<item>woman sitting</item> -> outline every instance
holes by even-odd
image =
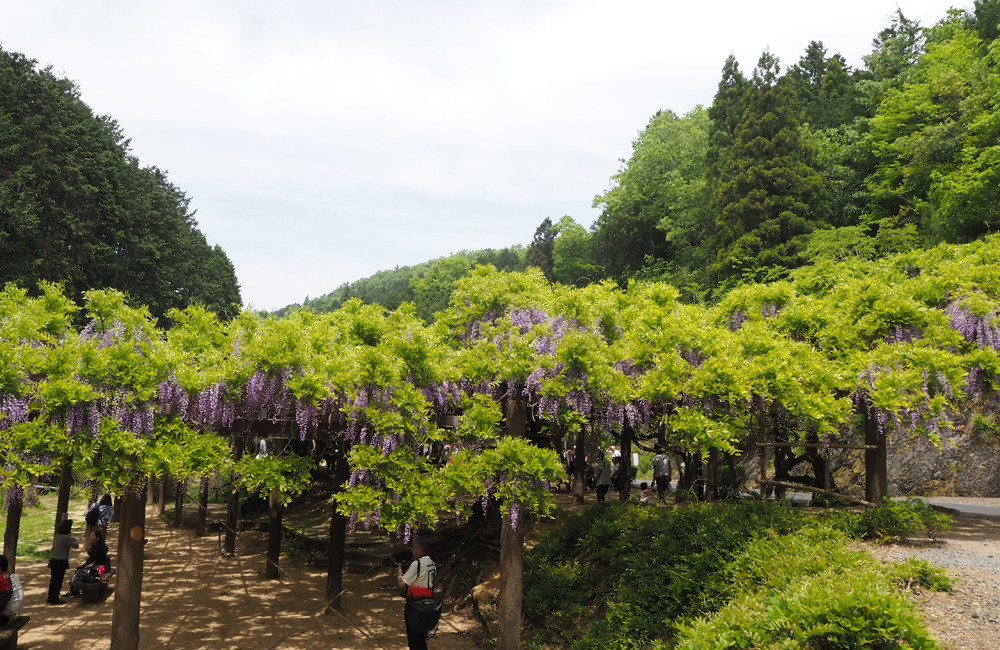
[[[84,582],[95,582],[103,578],[110,570],[110,559],[107,545],[104,539],[104,531],[99,527],[95,527],[91,532],[87,561],[75,571],[70,581],[70,591],[62,597],[74,597],[80,595],[80,584]]]

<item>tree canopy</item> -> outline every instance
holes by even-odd
[[[0,50],[0,248],[0,283],[14,282],[33,290],[39,280],[62,283],[67,295],[79,301],[87,290],[113,288],[128,293],[135,304],[146,305],[157,320],[171,309],[198,303],[228,318],[238,313],[242,301],[233,265],[220,247],[209,245],[197,227],[187,196],[156,167],[142,167],[130,152],[129,143],[120,126],[110,117],[93,115],[73,81],[59,78],[23,55]]]

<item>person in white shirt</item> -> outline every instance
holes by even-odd
[[[666,493],[670,491],[671,467],[669,455],[659,448],[658,452],[652,461],[654,473],[654,480],[660,502],[664,501]]]
[[[404,610],[404,620],[406,627],[408,646],[410,650],[427,650],[427,634],[410,629],[408,622],[412,599],[432,596],[437,572],[435,562],[426,554],[429,544],[427,538],[422,536],[415,536],[411,542],[410,546],[413,559],[404,574],[401,565],[397,565],[397,582],[400,589],[406,589],[406,606]]]

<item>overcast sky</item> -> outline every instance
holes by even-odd
[[[588,228],[599,215],[591,204],[631,152],[631,142],[658,109],[683,113],[712,101],[725,59],[732,52],[748,74],[765,48],[778,56],[783,69],[797,61],[811,40],[818,40],[856,67],[896,8],[927,27],[939,21],[953,3],[940,0],[781,0],[548,2],[543,0],[350,2],[330,0],[267,1],[235,0],[192,1],[0,0],[0,47],[23,53],[77,83],[84,101],[97,113],[118,120],[142,164],[159,166],[189,196],[202,232],[211,244],[219,244],[234,262],[246,305],[270,310],[324,294],[380,270],[419,263],[460,251],[528,243],[543,218],[569,215]]]

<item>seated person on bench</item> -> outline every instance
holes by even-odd
[[[9,563],[7,557],[0,554],[0,625],[12,623],[20,616],[23,600],[23,587],[17,576],[9,571]]]
[[[96,527],[91,531],[90,546],[87,561],[75,571],[70,581],[70,591],[62,597],[74,597],[80,595],[80,585],[84,582],[95,582],[103,578],[110,570],[110,559],[107,546],[104,539],[104,532],[100,527]],[[91,578],[96,574],[97,580]]]

